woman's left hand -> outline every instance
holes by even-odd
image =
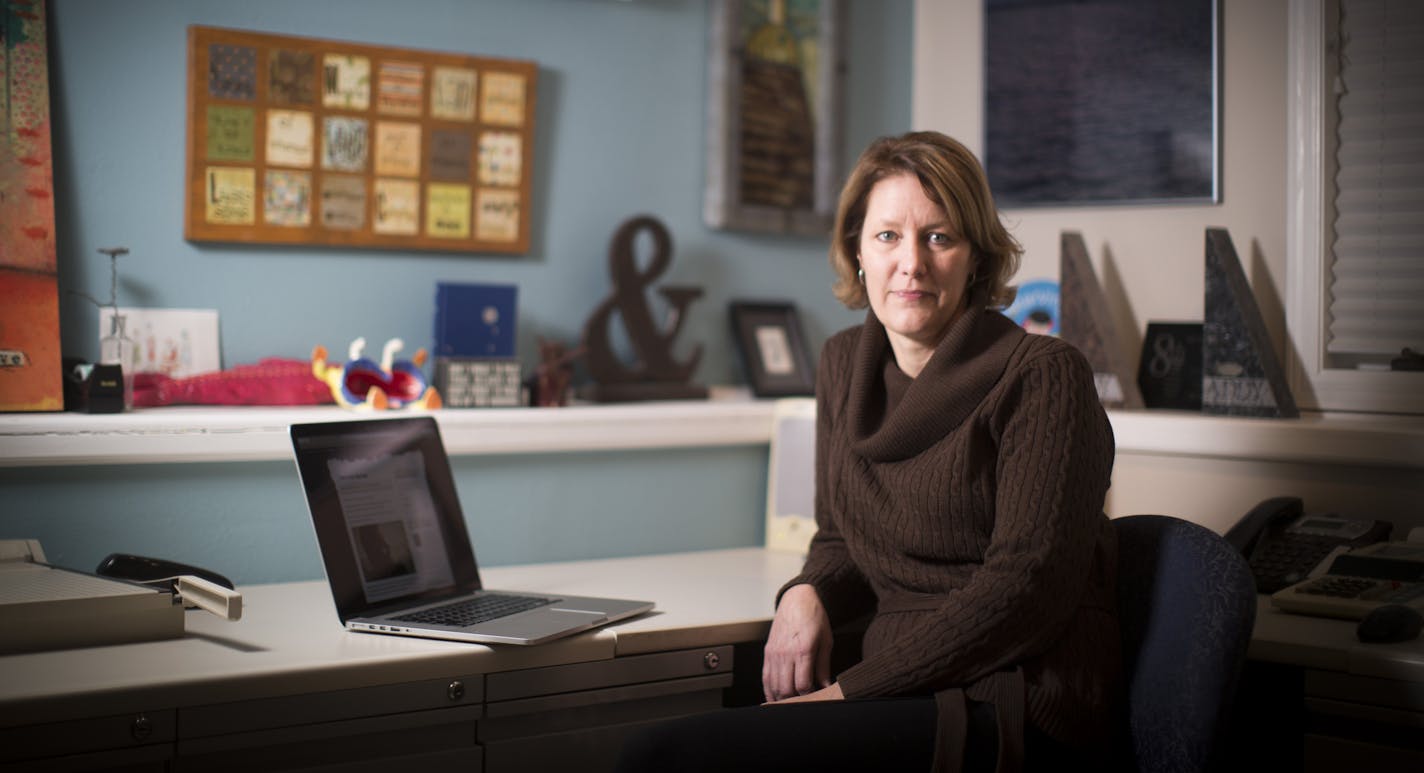
[[[795,696],[771,702],[763,705],[771,705],[818,701],[844,700],[844,695],[838,683],[833,683],[828,686],[807,694]]]

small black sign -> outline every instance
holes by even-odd
[[[1199,323],[1178,323],[1148,322],[1138,372],[1138,382],[1146,408],[1165,408],[1198,411],[1202,408],[1202,347],[1203,325]]]

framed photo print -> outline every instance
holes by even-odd
[[[742,302],[730,303],[730,319],[734,338],[754,394],[761,398],[814,395],[814,369],[794,305],[784,302]]]
[[[843,0],[713,0],[708,92],[707,165],[703,220],[712,228],[823,236],[831,226],[838,192],[838,158],[841,134],[841,82],[844,69],[841,36]]]

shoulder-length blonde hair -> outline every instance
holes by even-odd
[[[977,159],[963,144],[941,133],[925,131],[877,139],[862,154],[842,190],[837,210],[829,258],[837,277],[833,290],[837,298],[854,310],[869,305],[864,286],[858,279],[860,240],[871,190],[880,180],[900,174],[913,174],[920,182],[927,197],[943,209],[956,236],[966,239],[971,246],[974,262],[967,293],[971,308],[1004,307],[1011,303],[1017,289],[1007,284],[1018,269],[1023,249],[1001,222],[985,174]]]

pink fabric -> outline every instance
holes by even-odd
[[[327,385],[313,375],[311,361],[276,358],[264,358],[255,364],[239,365],[232,368],[177,380],[159,373],[137,373],[134,379],[134,406],[149,407],[188,404],[213,405],[257,405],[272,406],[333,404],[334,399]]]

